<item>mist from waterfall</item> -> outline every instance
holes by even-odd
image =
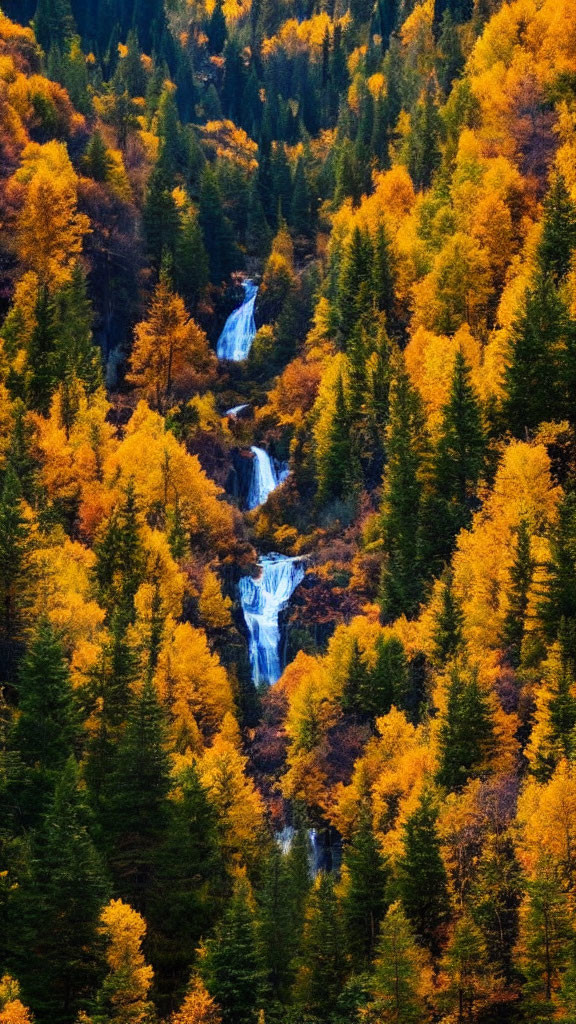
[[[280,676],[283,668],[280,652],[281,631],[279,621],[280,614],[304,576],[304,566],[300,559],[274,553],[259,558],[260,574],[257,578],[246,576],[241,579],[239,584],[240,600],[249,635],[249,651],[253,682],[257,685],[263,683],[273,684]]]
[[[243,304],[232,312],[227,320],[217,343],[217,355],[219,359],[237,362],[244,360],[248,357],[256,331],[254,316],[254,309],[258,288],[252,280],[242,282],[245,294]]]
[[[250,451],[254,454],[252,475],[247,503],[249,509],[253,509],[264,503],[272,491],[287,478],[289,471],[287,464],[283,463],[278,463],[262,448],[252,446]]]

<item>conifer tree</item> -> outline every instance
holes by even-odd
[[[531,542],[529,526],[526,519],[522,518],[517,528],[516,535],[516,547],[514,560],[510,568],[510,587],[508,593],[508,609],[503,625],[502,638],[510,663],[515,667],[520,666],[522,645],[525,633],[529,593],[535,568],[535,563],[531,553]]]
[[[562,360],[568,338],[573,330],[564,301],[555,288],[550,276],[538,272],[527,292],[523,308],[513,327],[511,348],[505,375],[505,398],[503,411],[507,425],[516,437],[524,438],[527,432],[533,432],[540,423],[562,418],[564,411],[564,393],[562,379]]]
[[[387,714],[393,705],[402,710],[408,710],[409,684],[409,668],[403,644],[398,637],[380,635],[376,644],[376,662],[370,675],[366,690],[362,695],[363,708],[374,718]]]
[[[85,151],[82,163],[83,169],[86,174],[94,180],[100,183],[107,182],[113,167],[113,161],[102,135],[100,131],[96,130],[92,135]]]
[[[334,412],[327,441],[326,450],[318,467],[318,492],[317,499],[320,504],[333,500],[341,500],[350,494],[350,486],[353,467],[352,462],[352,441],[350,435],[348,412],[341,375],[336,382]]]
[[[126,625],[133,621],[135,613],[134,604],[135,595],[144,577],[146,557],[142,541],[137,500],[132,479],[126,487],[124,499],[113,513],[101,533],[94,546],[96,561],[94,572],[100,601],[106,609],[109,619],[116,613],[119,617],[119,622]]]
[[[207,941],[200,965],[201,975],[211,996],[215,999],[221,1010],[223,1024],[255,1024],[261,1004],[263,970],[258,942],[256,921],[249,882],[241,875],[236,881],[233,893],[212,938]]]
[[[290,224],[296,234],[309,235],[311,230],[311,219],[310,198],[304,162],[301,157],[297,160],[292,187],[292,195],[290,207]]]
[[[159,271],[165,251],[173,255],[179,234],[180,222],[179,213],[172,193],[173,182],[163,166],[159,162],[153,169],[148,181],[143,212],[143,220],[149,256],[155,269]]]
[[[556,286],[563,282],[569,271],[573,254],[576,247],[576,207],[571,198],[564,179],[561,173],[556,172],[544,201],[544,211],[541,237],[537,254],[539,266],[543,274],[549,276]]]
[[[229,220],[224,213],[220,191],[215,172],[207,165],[201,175],[199,206],[199,220],[209,261],[210,279],[214,284],[220,284],[239,263],[239,254],[234,242],[232,227]]]
[[[417,935],[433,954],[437,954],[439,947],[439,933],[449,916],[450,910],[446,872],[440,851],[440,845],[436,826],[437,814],[431,793],[425,790],[416,809],[409,817],[404,828],[403,850],[397,865],[399,889],[404,910]]]
[[[207,28],[208,41],[210,52],[214,54],[218,54],[222,53],[227,37],[227,29],[223,6],[223,0],[216,0]]]
[[[434,488],[440,500],[432,529],[434,534],[433,544],[440,562],[449,558],[454,538],[459,530],[469,525],[478,482],[484,467],[485,453],[485,440],[480,407],[470,380],[470,369],[460,348],[456,356],[448,401],[444,406],[442,422],[434,460]]]
[[[301,963],[295,985],[295,995],[298,1004],[310,1014],[323,1020],[328,1018],[340,994],[346,971],[345,944],[341,917],[332,877],[321,871],[310,894],[300,954]]]
[[[18,930],[22,944],[17,954],[17,970],[27,997],[42,1021],[72,1024],[78,1010],[91,996],[100,973],[101,963],[97,929],[100,911],[107,895],[107,886],[102,865],[90,837],[90,815],[79,783],[78,770],[74,758],[69,758],[63,768],[44,822],[33,838],[30,872],[24,879],[15,900],[15,909],[20,925]]]
[[[5,472],[0,501],[0,613],[1,631],[7,639],[17,638],[23,628],[27,606],[31,598],[31,586],[33,582],[33,572],[31,559],[32,545],[29,523],[26,516],[22,496],[22,487],[13,467],[10,463]]]
[[[416,942],[408,919],[400,903],[396,902],[390,906],[382,924],[371,983],[373,998],[370,1009],[382,1024],[413,1024],[424,1019],[425,1008],[422,996],[423,974],[426,963],[424,954]]]
[[[574,940],[574,930],[566,898],[559,881],[551,871],[542,870],[527,886],[527,893],[521,909],[521,926],[517,953],[520,967],[525,978],[524,997],[528,1008],[538,1016],[551,1014],[553,997],[560,987],[562,976],[569,962],[571,944]]]
[[[28,349],[25,376],[25,396],[27,407],[46,416],[49,412],[51,399],[57,383],[57,365],[55,352],[56,346],[53,299],[49,293],[47,287],[43,286],[39,291],[35,312],[35,323]]]
[[[15,811],[20,817],[19,827],[27,828],[36,823],[46,809],[53,794],[56,781],[73,751],[79,737],[79,722],[68,669],[61,644],[50,622],[43,618],[36,627],[21,665],[18,692],[19,713],[12,732],[11,745],[17,752],[23,770],[18,785],[18,793],[12,793]]]
[[[191,213],[182,217],[180,230],[177,236],[174,265],[174,281],[177,292],[183,297],[189,308],[193,311],[208,283],[209,275],[208,256],[205,248],[201,229],[196,215]]]
[[[395,315],[395,275],[393,255],[391,249],[391,245],[385,228],[381,225],[377,232],[374,247],[374,264],[373,269],[374,291],[377,308],[385,314],[387,330],[393,333],[396,326]]]
[[[286,859],[276,842],[266,860],[263,882],[258,900],[259,934],[262,950],[266,981],[266,987],[274,999],[281,1003],[288,1001],[293,975],[293,960],[296,953],[299,936],[298,922],[294,915],[290,890],[290,876]]]
[[[448,691],[446,712],[441,725],[439,735],[439,766],[436,777],[437,783],[450,791],[461,789],[470,778],[476,777],[485,770],[494,746],[494,730],[490,708],[487,698],[480,688],[476,670],[467,670],[455,665],[451,672]]]
[[[449,567],[444,571],[440,608],[435,624],[433,639],[434,644],[432,657],[434,664],[441,669],[456,655],[462,645],[464,617],[460,602],[453,590],[453,573]]]
[[[404,368],[400,366],[391,387],[390,419],[387,431],[388,463],[384,479],[381,513],[381,529],[383,541],[384,560],[381,583],[381,605],[383,617],[392,619],[403,613],[410,615],[416,611],[422,595],[422,581],[419,546],[420,508],[422,493],[421,475],[425,451],[425,440],[423,414],[419,397],[412,385]]]
[[[373,264],[374,256],[370,236],[355,226],[348,247],[343,258],[338,281],[338,291],[337,308],[339,327],[346,348],[354,328],[362,317],[372,313]]]
[[[154,685],[146,680],[128,711],[125,732],[118,746],[115,768],[108,782],[107,804],[103,818],[106,844],[109,850],[109,859],[118,891],[134,908],[145,913],[150,897],[159,850],[166,833],[169,811],[167,798],[170,788],[170,769],[168,755],[165,748],[165,718]]]
[[[511,835],[506,833],[488,836],[482,853],[471,897],[472,916],[484,935],[488,954],[497,974],[508,980],[513,976],[513,953],[518,938],[519,910],[524,884],[522,872]]]
[[[559,503],[557,519],[551,531],[550,544],[551,557],[547,569],[547,580],[543,597],[538,610],[546,638],[550,643],[558,637],[562,625],[567,646],[567,651],[572,660],[576,660],[576,639],[575,635],[576,613],[576,493],[567,493]]]
[[[484,940],[481,932],[469,915],[465,914],[457,923],[442,963],[448,978],[448,996],[452,1003],[457,1021],[461,1024],[465,1021],[473,1020],[484,999],[493,993],[496,986],[496,980],[490,969],[490,964]]]
[[[73,38],[75,27],[70,0],[38,0],[34,22],[34,26],[36,37],[46,53],[53,47],[62,52],[66,44]]]
[[[361,969],[373,959],[381,921],[386,909],[386,887],[388,879],[388,870],[374,833],[370,805],[366,802],[361,808],[356,827],[349,842],[345,848],[343,857],[345,885],[342,907],[348,949],[354,966]]]
[[[101,354],[92,337],[93,308],[87,294],[86,277],[79,263],[73,269],[71,279],[54,297],[54,328],[57,339],[55,347],[55,367],[58,381],[64,381],[67,375],[74,375],[85,387],[88,393],[92,393],[103,383]]]

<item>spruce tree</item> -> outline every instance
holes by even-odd
[[[44,813],[53,794],[56,781],[67,760],[73,752],[79,738],[79,721],[68,669],[61,644],[50,622],[43,618],[37,624],[21,666],[18,687],[18,713],[9,743],[17,753],[22,767],[17,792],[12,792],[14,812],[19,818],[19,827],[26,829],[38,822],[40,816]]]
[[[301,157],[297,160],[292,187],[292,196],[290,208],[290,224],[295,234],[307,235],[311,234],[311,210],[310,197],[304,162]]]
[[[363,969],[373,958],[381,921],[386,909],[386,887],[389,875],[385,861],[374,833],[370,805],[366,802],[361,808],[356,826],[349,842],[345,848],[343,857],[345,885],[342,907],[347,944],[353,966]]]
[[[552,529],[550,540],[550,560],[547,566],[547,579],[543,596],[538,609],[538,613],[542,623],[545,638],[549,643],[558,638],[562,625],[568,645],[568,652],[572,660],[576,660],[576,642],[575,638],[576,612],[576,494],[568,493],[562,499],[558,507],[557,520]]]
[[[114,769],[109,777],[102,818],[104,829],[104,840],[118,893],[134,908],[145,914],[151,894],[159,852],[165,836],[169,818],[170,764],[165,745],[165,717],[154,686],[150,681],[146,681],[128,711],[125,731],[118,746]]]
[[[413,710],[408,708],[409,700],[410,674],[404,647],[399,637],[380,635],[376,644],[376,662],[370,674],[366,690],[361,694],[363,708],[374,718],[386,715],[393,705],[402,711]]]
[[[56,342],[53,299],[44,285],[40,288],[35,310],[35,324],[28,347],[25,377],[25,396],[27,407],[47,417],[50,410],[51,399],[57,384]]]
[[[180,223],[179,213],[172,193],[173,187],[173,181],[159,162],[152,171],[148,180],[143,215],[143,220],[148,252],[155,269],[159,271],[164,253],[174,254],[179,235]]]
[[[70,757],[62,769],[46,819],[33,837],[30,869],[15,897],[14,913],[17,921],[15,966],[24,991],[40,1022],[70,1024],[77,1019],[78,1010],[89,1000],[99,979],[102,965],[98,931],[99,914],[109,892],[103,867],[90,837],[90,817],[79,781],[75,759]]]
[[[31,556],[32,550],[32,541],[29,521],[26,516],[22,496],[22,488],[13,466],[9,463],[5,472],[0,501],[0,629],[6,639],[12,640],[18,638],[25,624],[26,612],[32,596],[31,587],[34,581]]]
[[[562,363],[569,335],[573,330],[565,303],[555,288],[550,276],[538,272],[526,294],[523,309],[513,326],[512,339],[504,383],[506,395],[504,402],[503,412],[507,425],[515,437],[524,438],[527,433],[535,431],[540,423],[562,418],[565,411],[564,386],[562,380]]]
[[[113,168],[113,161],[102,135],[100,131],[96,130],[92,135],[86,148],[82,162],[82,166],[84,171],[89,177],[98,182],[103,183],[107,182]]]
[[[514,560],[510,568],[510,586],[508,592],[508,609],[503,623],[502,640],[509,662],[516,668],[520,665],[522,645],[525,633],[529,593],[536,566],[531,551],[531,539],[529,526],[526,519],[522,518],[516,530],[516,546]]]
[[[438,741],[439,749],[439,766],[436,777],[437,783],[450,791],[462,789],[469,779],[479,776],[486,770],[487,762],[493,750],[495,740],[492,718],[488,700],[479,685],[476,671],[463,669],[456,665],[452,668],[448,690],[446,712],[441,724]]]
[[[296,980],[295,995],[297,1003],[309,1014],[322,1020],[327,1020],[339,997],[347,970],[344,935],[341,915],[331,875],[321,871],[310,894],[300,954],[300,969]]]
[[[75,376],[84,386],[89,394],[103,384],[102,363],[100,350],[92,341],[93,308],[87,293],[87,281],[81,266],[78,262],[73,269],[70,282],[57,292],[54,298],[54,328],[57,338],[54,355],[57,380],[63,382],[69,374]]]
[[[373,996],[370,1010],[374,1012],[375,1019],[396,1024],[414,1024],[425,1019],[425,1008],[421,993],[421,977],[425,958],[415,939],[410,923],[400,903],[396,902],[389,909],[383,921],[370,986]]]
[[[436,667],[443,668],[458,652],[462,644],[464,617],[460,602],[453,589],[453,574],[450,567],[443,573],[441,603],[434,627],[432,660]]]
[[[432,526],[433,538],[430,545],[436,549],[436,558],[442,563],[449,557],[454,539],[459,530],[469,525],[478,482],[484,467],[486,446],[480,406],[470,380],[470,369],[460,348],[456,356],[449,395],[444,408],[433,468],[434,488],[439,502]]]
[[[202,173],[200,186],[199,209],[199,221],[203,234],[204,244],[208,255],[211,283],[221,284],[231,271],[239,265],[239,254],[234,242],[232,227],[229,220],[224,213],[219,185],[215,173],[210,166],[206,166]]]
[[[355,226],[348,247],[343,258],[338,281],[337,311],[339,327],[345,349],[355,327],[363,317],[370,317],[373,311],[373,287],[374,255],[369,234]]]
[[[201,975],[209,991],[221,1009],[223,1024],[255,1024],[261,1004],[263,969],[258,943],[257,926],[249,883],[244,877],[240,876],[235,883],[233,894],[213,935],[207,942],[200,966]]]
[[[404,368],[400,364],[391,388],[390,417],[387,434],[388,463],[384,479],[381,512],[381,528],[384,558],[381,582],[381,606],[384,619],[393,619],[402,614],[414,615],[422,596],[422,576],[419,545],[420,509],[422,494],[421,476],[426,448],[423,413],[419,396],[411,384]]]
[[[556,286],[564,281],[569,271],[573,254],[576,247],[576,206],[572,200],[562,174],[558,172],[554,176],[544,202],[544,211],[541,237],[537,252],[538,263],[542,273],[550,277]]]
[[[318,467],[318,490],[317,499],[320,504],[335,500],[343,500],[350,493],[349,489],[351,481],[352,461],[352,443],[350,435],[348,410],[344,393],[344,386],[340,375],[336,383],[334,413],[330,427],[325,452]]]
[[[216,0],[207,28],[208,43],[210,52],[214,54],[218,54],[222,53],[227,37],[227,29],[223,6],[223,0]]]
[[[94,546],[96,557],[94,573],[100,602],[104,607],[110,620],[117,614],[120,624],[125,626],[134,621],[135,614],[134,599],[139,586],[143,580],[146,566],[146,555],[141,536],[141,527],[137,500],[132,479],[126,487],[124,500],[113,512],[97,540]]]
[[[440,851],[440,844],[436,826],[437,814],[431,792],[424,790],[416,809],[409,817],[404,828],[403,850],[397,865],[399,889],[404,910],[417,935],[433,954],[437,954],[440,947],[439,935],[450,914],[450,907],[447,884],[447,877]]]
[[[34,21],[34,28],[37,39],[46,53],[53,47],[62,52],[74,35],[75,27],[70,0],[38,0]]]

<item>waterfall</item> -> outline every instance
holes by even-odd
[[[226,322],[217,344],[217,355],[220,359],[238,362],[247,359],[256,331],[254,316],[254,308],[258,287],[250,280],[246,280],[243,284],[245,294],[243,304],[232,312]]]
[[[247,502],[249,509],[253,509],[264,503],[269,495],[288,475],[288,466],[284,463],[276,465],[274,461],[264,449],[252,445],[251,450],[254,456],[252,477]]]
[[[273,553],[258,560],[261,571],[259,578],[245,576],[240,580],[239,587],[241,604],[250,639],[249,652],[254,684],[273,683],[280,677],[282,669],[280,653],[280,633],[279,616],[304,576],[304,567],[300,559]]]
[[[241,412],[249,407],[249,403],[245,403],[233,407],[227,410],[224,415],[228,417],[236,418],[239,414]]]

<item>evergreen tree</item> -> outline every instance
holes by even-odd
[[[507,424],[515,437],[524,438],[527,432],[534,431],[540,423],[562,418],[564,411],[564,394],[561,367],[567,341],[573,330],[564,301],[555,288],[549,275],[537,273],[526,294],[523,310],[513,326],[511,349],[505,375],[505,398],[503,411]]]
[[[150,898],[159,851],[165,836],[169,817],[168,796],[170,788],[170,763],[165,747],[165,717],[154,686],[150,681],[146,681],[128,711],[125,731],[118,746],[115,768],[108,781],[104,817],[105,841],[109,851],[109,860],[118,890],[123,898],[134,908],[145,914]]]
[[[435,624],[433,639],[433,663],[439,668],[443,668],[457,653],[462,645],[464,617],[461,605],[453,589],[453,574],[449,567],[443,574],[443,583],[440,608]]]
[[[457,923],[444,958],[442,962],[448,978],[448,995],[456,1014],[456,1020],[461,1024],[474,1018],[482,999],[493,992],[496,983],[494,975],[491,971],[485,943],[482,933],[468,914],[464,914]]]
[[[120,625],[126,625],[135,619],[134,599],[138,588],[143,580],[146,564],[146,555],[141,537],[141,530],[137,500],[132,479],[126,487],[124,500],[113,512],[94,545],[96,559],[94,574],[100,601],[106,609],[109,619],[118,614]]]
[[[174,283],[176,291],[185,299],[189,308],[193,310],[200,299],[208,283],[209,274],[208,257],[203,240],[202,232],[196,214],[190,213],[182,217],[180,230],[177,237],[174,266]]]
[[[262,948],[267,988],[275,1000],[285,1004],[288,1000],[294,971],[293,960],[297,950],[302,921],[297,919],[293,912],[293,902],[290,891],[290,875],[286,858],[275,842],[266,860],[263,882],[258,902],[259,914],[259,936]]]
[[[408,711],[409,685],[409,668],[403,644],[398,637],[381,635],[376,642],[376,662],[370,675],[366,692],[362,696],[362,702],[365,709],[374,718],[388,714],[393,704],[400,710]]]
[[[347,968],[342,921],[332,878],[329,874],[321,872],[311,892],[306,918],[300,955],[301,964],[296,981],[295,993],[298,1004],[310,1014],[322,1020],[328,1020],[341,991]]]
[[[155,269],[159,270],[165,252],[174,254],[175,248],[179,235],[180,222],[178,210],[172,193],[173,182],[160,162],[153,169],[148,181],[143,216],[143,220],[148,251],[151,260]]]
[[[527,1010],[538,1017],[551,1015],[553,995],[559,990],[562,976],[569,962],[571,944],[574,939],[574,930],[566,898],[559,881],[551,872],[539,872],[538,876],[528,883],[526,896],[521,913],[521,927],[519,943],[520,966],[525,979],[524,1000]]]
[[[240,875],[235,884],[233,893],[212,938],[207,941],[200,967],[202,977],[209,991],[221,1008],[223,1024],[255,1024],[261,1004],[263,972],[258,942],[256,923],[249,882]]]
[[[567,642],[567,652],[573,661],[576,660],[576,640],[575,636],[576,614],[576,493],[567,493],[559,503],[557,520],[551,531],[550,544],[551,557],[547,569],[547,578],[544,595],[538,610],[546,639],[551,642],[558,638],[562,625]]]
[[[70,1024],[77,1019],[77,1011],[90,999],[101,972],[101,954],[97,929],[100,911],[107,895],[107,887],[102,866],[89,834],[90,818],[79,783],[76,761],[71,757],[63,767],[46,819],[33,838],[30,871],[24,878],[15,899],[14,913],[19,925],[16,933],[20,938],[14,964],[26,996],[33,1007],[40,1022]]]
[[[400,903],[396,902],[389,909],[382,923],[371,984],[374,1001],[370,1006],[377,1020],[385,1024],[416,1024],[424,1019],[425,1009],[421,994],[422,982],[422,971],[425,964],[425,957],[416,942],[408,919]]]
[[[374,255],[369,234],[355,227],[343,259],[338,281],[337,311],[339,328],[345,349],[354,329],[362,318],[371,318],[373,314],[373,284],[372,277],[374,270]]]
[[[215,0],[214,8],[207,26],[208,43],[210,52],[214,54],[221,54],[227,39],[227,29],[223,6],[223,0]]]
[[[57,779],[79,738],[79,723],[68,668],[60,642],[48,620],[40,619],[21,665],[18,689],[18,714],[11,737],[11,746],[17,753],[22,767],[16,792],[11,793],[14,812],[19,819],[19,827],[28,828],[36,823],[51,799]]]
[[[57,369],[55,353],[56,347],[53,300],[46,287],[40,287],[35,313],[35,324],[28,348],[25,378],[25,398],[29,408],[45,416],[49,414],[51,399],[57,384]]]
[[[529,525],[526,519],[522,518],[516,530],[516,547],[514,560],[510,568],[510,585],[508,593],[508,610],[503,624],[502,639],[509,661],[515,668],[520,665],[522,645],[525,633],[529,594],[534,572],[536,566],[531,553],[531,541]]]
[[[85,387],[90,394],[103,384],[101,353],[98,347],[93,344],[92,332],[93,308],[87,293],[86,277],[79,263],[73,269],[70,282],[57,292],[54,298],[54,327],[57,338],[55,349],[55,361],[57,380],[64,381],[68,375],[74,375]]]
[[[72,39],[75,31],[74,20],[70,0],[38,0],[34,22],[34,28],[37,39],[46,53],[53,47],[63,52],[67,43]]]
[[[239,263],[239,255],[233,239],[232,227],[229,220],[224,213],[221,196],[216,175],[210,167],[206,166],[202,172],[199,205],[199,222],[203,233],[204,243],[208,255],[211,281],[219,285]]]
[[[563,176],[556,172],[544,201],[544,212],[541,237],[537,253],[538,263],[542,274],[548,276],[556,286],[564,281],[570,268],[573,253],[576,246],[576,207],[571,198]]]
[[[0,628],[5,637],[9,639],[17,638],[21,632],[24,624],[26,610],[31,599],[31,586],[33,582],[33,569],[31,560],[32,542],[29,522],[25,514],[20,481],[10,462],[5,472],[0,501]]]
[[[437,815],[431,793],[424,790],[416,809],[409,817],[404,828],[403,851],[397,864],[399,889],[404,910],[418,936],[434,955],[439,951],[439,933],[449,916],[450,909],[446,873],[440,852],[440,845],[436,827]]]
[[[439,766],[436,777],[437,783],[450,791],[461,789],[470,778],[476,777],[486,770],[486,763],[494,747],[494,730],[489,704],[478,683],[477,673],[453,666],[448,691],[446,712],[441,725],[439,735]]]
[[[361,969],[373,959],[381,921],[386,909],[386,887],[388,879],[388,870],[373,829],[370,805],[366,803],[361,807],[356,827],[349,842],[345,847],[343,860],[344,866],[345,890],[342,903],[342,908],[348,948],[353,965]]]
[[[508,833],[488,837],[483,849],[473,889],[471,903],[474,919],[482,931],[490,959],[498,974],[509,980],[513,974],[513,953],[518,938],[519,918],[518,912],[521,901],[524,881],[512,838]]]
[[[383,541],[384,562],[381,581],[381,608],[385,619],[393,619],[402,614],[414,615],[422,596],[422,581],[419,546],[420,506],[422,494],[421,475],[425,450],[424,422],[420,399],[412,385],[404,368],[400,366],[391,387],[390,418],[387,433],[388,463],[384,480],[381,513],[381,529]]]
[[[430,187],[433,175],[441,160],[441,154],[439,146],[440,120],[437,106],[434,98],[432,85],[428,84],[420,98],[411,111],[410,131],[406,141],[406,153],[408,169],[415,185],[419,189],[425,189]]]
[[[384,227],[380,226],[377,233],[374,248],[373,278],[375,299],[378,310],[385,314],[388,332],[393,332],[396,325],[394,309],[395,303],[395,279],[394,262],[389,239]]]
[[[92,135],[85,151],[82,163],[83,169],[86,175],[98,182],[103,183],[108,181],[113,167],[113,160],[100,131],[96,130]]]
[[[167,1000],[187,983],[200,939],[210,931],[222,906],[222,897],[229,891],[222,854],[218,815],[198,777],[195,767],[189,766],[181,774],[178,780],[177,797],[171,800],[165,834],[160,844],[154,866],[154,882],[148,902],[147,921],[149,930],[148,945],[155,968],[156,990],[162,1000]]]
[[[349,419],[342,379],[340,376],[336,383],[334,411],[327,440],[326,448],[318,468],[318,489],[317,498],[319,505],[334,500],[344,500],[351,492],[353,466],[352,453],[352,443],[349,427]]]
[[[299,157],[295,170],[292,188],[292,196],[290,210],[290,224],[296,234],[309,235],[311,231],[311,220],[310,197],[303,158]]]
[[[455,536],[463,528],[469,525],[478,482],[484,466],[485,456],[485,439],[479,403],[470,381],[470,370],[461,349],[456,356],[449,397],[443,409],[443,416],[433,466],[435,496],[439,501],[439,505],[433,504],[435,513],[430,528],[431,536],[430,547],[435,548],[438,561],[443,562],[449,558]]]

